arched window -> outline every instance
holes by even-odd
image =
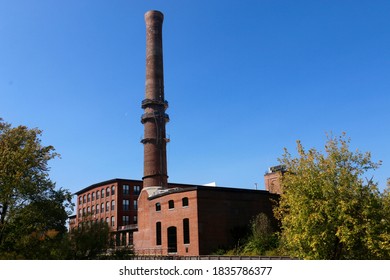
[[[90,202],[91,198],[91,196],[88,192],[87,198],[87,202]]]
[[[113,215],[111,218],[111,226],[114,227],[115,225],[115,218]]]
[[[157,222],[156,225],[156,245],[162,245],[161,230],[161,222]]]
[[[189,244],[190,242],[190,234],[189,219],[187,218],[185,219],[183,219],[183,243],[185,244]]]
[[[106,195],[107,197],[110,196],[110,190],[109,186],[106,190]]]
[[[115,195],[115,186],[112,186],[111,189],[111,195]]]
[[[113,199],[111,202],[111,210],[114,211],[115,209],[115,202]]]
[[[99,199],[99,191],[96,191],[96,199]]]
[[[110,209],[110,202],[106,202],[106,211],[107,213]]]
[[[95,192],[92,192],[92,201],[96,200],[95,199]]]
[[[156,212],[157,211],[161,211],[161,205],[158,201],[155,205]]]
[[[101,191],[101,198],[105,198],[104,197],[105,190],[103,188]]]

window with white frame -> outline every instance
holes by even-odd
[[[138,195],[140,192],[140,186],[136,185],[137,186],[133,186],[133,193],[134,195]]]
[[[139,201],[135,200],[133,202],[133,209],[136,210],[137,210],[138,206],[138,202]]]
[[[129,225],[130,223],[129,216],[125,215],[123,216],[122,217],[122,224],[125,225]]]
[[[123,193],[124,195],[128,195],[130,193],[130,189],[129,185],[123,185]]]
[[[123,209],[124,211],[128,211],[129,209],[129,200],[125,200],[127,199],[123,200]]]

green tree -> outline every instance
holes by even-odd
[[[250,226],[251,232],[249,237],[247,241],[243,247],[241,254],[246,255],[265,255],[268,251],[276,249],[278,244],[278,240],[277,233],[271,224],[270,220],[266,214],[260,213],[252,220]]]
[[[275,210],[275,214],[280,221],[282,229],[281,242],[283,247],[289,255],[306,259],[375,259],[388,258],[390,249],[389,245],[388,216],[385,216],[384,205],[384,196],[378,191],[377,184],[371,179],[364,179],[363,176],[368,172],[378,168],[380,164],[372,161],[370,153],[353,152],[349,150],[350,140],[344,134],[339,137],[328,137],[324,155],[315,149],[305,150],[299,140],[297,144],[298,157],[294,157],[286,150],[280,161],[287,169],[281,180],[283,192],[281,196],[279,205]]]
[[[110,246],[112,242],[110,228],[107,222],[96,222],[92,220],[87,216],[82,222],[79,227],[71,230],[69,236],[69,259],[96,259],[98,255],[106,251]]]
[[[35,259],[60,258],[60,253],[56,246],[67,231],[65,226],[68,215],[67,210],[72,208],[71,195],[67,190],[55,188],[55,184],[49,178],[49,173],[48,161],[58,156],[52,146],[42,146],[40,138],[42,132],[38,129],[30,129],[24,126],[14,127],[0,119],[0,208],[1,212],[0,223],[0,258],[20,258]]]

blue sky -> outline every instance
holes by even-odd
[[[51,162],[51,177],[58,185],[74,192],[91,184],[114,178],[142,179],[143,168],[142,126],[140,120],[145,80],[145,32],[144,13],[150,9],[161,10],[165,16],[163,28],[165,95],[170,105],[167,111],[171,120],[166,129],[171,141],[168,146],[168,174],[171,182],[201,184],[217,181],[217,185],[244,188],[264,188],[263,175],[269,166],[276,165],[285,147],[294,154],[296,140],[300,139],[305,147],[322,149],[328,132],[339,136],[344,130],[352,140],[351,149],[371,152],[374,160],[382,160],[383,164],[374,174],[382,190],[390,173],[390,109],[390,1],[329,0],[325,1],[299,0],[200,1],[82,0],[53,1],[49,0],[0,0],[0,117],[16,126],[22,124],[43,129],[43,144],[53,145],[62,157]]]

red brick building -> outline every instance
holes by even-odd
[[[286,169],[283,165],[279,165],[277,166],[273,166],[269,168],[269,169],[264,176],[265,189],[271,193],[280,194],[282,193],[281,183],[281,179],[283,175],[286,171]]]
[[[267,191],[230,188],[222,187],[214,187],[169,183],[166,189],[159,187],[149,187],[144,189],[142,180],[113,179],[89,186],[77,192],[77,200],[76,215],[70,217],[70,228],[79,227],[83,223],[94,223],[104,221],[108,223],[114,235],[116,246],[133,246],[137,254],[153,254],[162,255],[173,254],[190,256],[209,254],[220,248],[230,247],[237,242],[237,237],[249,224],[251,219],[262,211],[274,221],[272,211],[273,201],[279,197]]]
[[[137,230],[138,218],[138,198],[141,192],[143,185],[143,181],[139,180],[121,179],[113,179],[91,185],[75,193],[77,195],[76,214],[70,217],[69,224],[70,228],[80,227],[84,223],[107,222],[115,236],[116,246],[128,246],[133,244],[133,232]],[[170,187],[185,187],[185,185],[175,184],[169,184]]]
[[[266,191],[216,187],[195,186],[186,188],[164,189],[157,187],[144,188],[138,199],[138,231],[134,233],[134,249],[139,254],[154,254],[200,255],[211,254],[219,248],[225,248],[236,245],[237,239],[248,226],[252,218],[263,211],[271,221],[275,222],[272,211],[273,201],[279,197]]]

